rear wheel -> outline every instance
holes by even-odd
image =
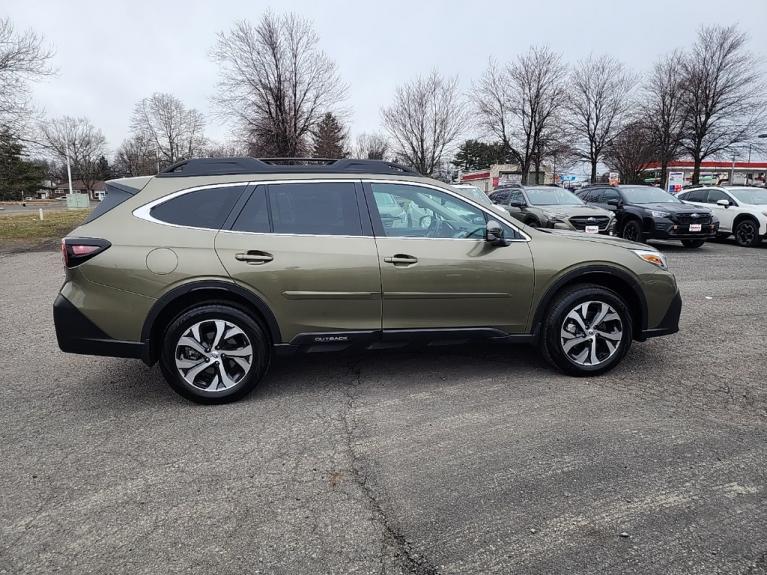
[[[224,403],[238,400],[248,394],[262,379],[269,365],[269,342],[262,329],[254,319],[239,308],[218,304],[207,304],[187,310],[174,319],[165,331],[160,360],[162,371],[168,383],[177,393],[195,402],[207,404]]]
[[[759,226],[757,222],[749,218],[741,220],[734,229],[734,236],[739,246],[746,247],[751,247],[756,246],[760,243],[759,230]]]
[[[682,243],[685,247],[690,248],[698,248],[705,244],[705,240],[685,239],[686,240],[682,240]]]
[[[544,322],[542,349],[544,357],[555,366],[566,373],[578,376],[596,375],[608,371],[620,362],[627,352],[631,344],[633,330],[632,317],[626,304],[616,293],[595,285],[585,284],[566,289],[557,298]]]
[[[641,242],[642,238],[641,225],[637,220],[629,220],[624,226],[622,232],[622,237],[625,239],[636,242]]]

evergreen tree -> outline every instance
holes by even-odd
[[[42,181],[45,177],[45,169],[40,164],[24,160],[22,156],[24,146],[6,129],[0,132],[0,200],[20,200],[25,196],[36,191],[41,187]]]
[[[346,138],[346,131],[341,123],[332,113],[328,112],[323,117],[317,125],[314,131],[313,138],[313,150],[312,155],[316,158],[343,158],[347,156],[347,151],[345,150]]]
[[[506,163],[509,154],[501,142],[490,143],[490,144],[471,139],[465,141],[459,148],[454,158],[451,163],[458,168],[464,171],[471,171],[489,168],[493,164],[499,164]]]

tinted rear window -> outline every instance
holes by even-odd
[[[304,183],[269,185],[268,190],[274,232],[279,233],[358,236],[363,233],[354,184],[345,182],[323,182],[321,183]]]
[[[239,186],[223,186],[203,189],[187,193],[162,203],[152,208],[150,213],[153,218],[168,223],[183,226],[202,228],[217,229],[221,228],[235,204],[245,189],[245,185]]]

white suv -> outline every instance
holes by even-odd
[[[767,235],[767,189],[752,187],[734,186],[720,187],[706,186],[684,191],[678,194],[679,199],[691,204],[708,207],[720,221],[720,237],[727,237],[732,234],[740,246],[757,246]]]

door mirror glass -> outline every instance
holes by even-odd
[[[505,246],[507,244],[504,238],[504,232],[500,223],[494,220],[489,220],[486,225],[485,240],[495,246]]]

